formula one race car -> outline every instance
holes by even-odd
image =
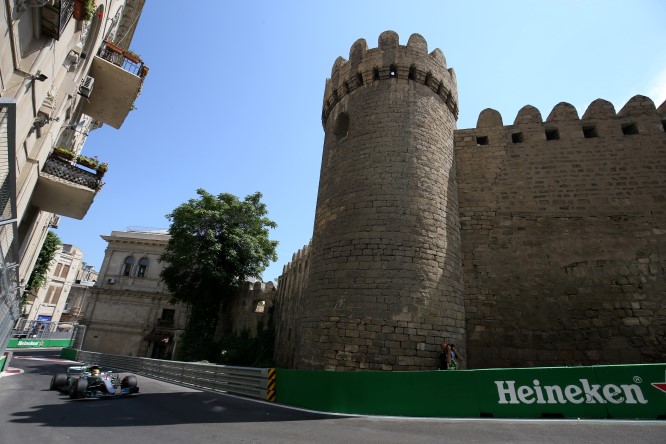
[[[133,395],[138,393],[137,380],[134,375],[127,375],[121,381],[119,375],[109,371],[101,371],[100,367],[96,365],[89,365],[85,364],[80,366],[74,366],[68,367],[66,374],[57,374],[52,377],[50,385],[50,390],[59,390],[69,394],[70,399],[96,398]]]

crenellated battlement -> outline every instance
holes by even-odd
[[[573,139],[656,133],[665,134],[666,100],[658,109],[650,98],[637,94],[627,102],[617,114],[613,104],[603,99],[597,99],[589,105],[581,118],[573,105],[563,102],[556,105],[544,120],[539,110],[531,105],[527,105],[520,109],[512,125],[505,126],[501,115],[498,111],[489,108],[481,111],[475,129],[457,130],[458,138],[457,148],[461,149],[507,141],[518,143],[529,141]],[[475,144],[471,139],[464,143],[460,138],[464,135],[468,137],[473,134],[478,136]],[[490,140],[488,135],[492,133],[495,137],[501,133],[502,140]],[[507,134],[511,134],[510,141]]]
[[[364,39],[357,40],[350,49],[349,60],[339,57],[334,63],[330,78],[326,80],[322,114],[322,122],[325,127],[329,114],[346,95],[353,93],[356,89],[369,86],[378,81],[392,80],[416,82],[427,86],[443,100],[457,119],[458,113],[458,102],[456,76],[453,69],[447,69],[445,57],[440,49],[435,49],[429,55],[426,41],[420,34],[411,34],[406,46],[399,45],[399,35],[393,31],[385,31],[379,36],[377,49],[369,49]]]
[[[382,370],[387,371],[429,370],[437,368],[441,341],[456,342],[468,368],[579,365],[662,361],[666,347],[664,316],[666,279],[666,150],[666,101],[657,108],[651,99],[638,94],[617,111],[611,102],[597,98],[580,114],[571,103],[560,102],[547,113],[526,104],[511,123],[490,107],[481,112],[475,128],[455,130],[458,107],[456,77],[438,48],[429,53],[425,39],[416,33],[402,46],[395,31],[385,31],[371,50],[362,38],[351,46],[348,59],[338,57],[326,82],[322,112],[325,135],[312,241],[294,254],[280,276],[274,303],[276,340],[275,361],[280,367],[340,371]]]
[[[282,274],[286,274],[294,268],[299,266],[303,260],[309,258],[309,252],[310,244],[307,244],[300,249],[292,255],[292,260],[285,265],[284,264]]]

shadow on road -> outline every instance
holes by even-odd
[[[343,416],[300,411],[277,405],[213,392],[200,391],[139,377],[140,395],[127,397],[77,400],[70,400],[67,394],[56,391],[47,392],[51,376],[57,373],[65,373],[70,363],[53,362],[59,356],[55,353],[27,353],[16,353],[11,365],[22,369],[26,372],[18,385],[28,383],[24,389],[27,397],[32,390],[35,402],[23,411],[6,411],[5,419],[10,422],[20,424],[35,424],[50,427],[118,427],[156,425],[296,421],[339,419]],[[120,376],[130,373],[122,371]],[[44,399],[54,399],[51,403]]]
[[[9,419],[15,423],[44,425],[50,427],[119,427],[157,425],[216,423],[263,422],[340,419],[341,416],[298,411],[278,406],[207,392],[169,393],[156,393],[140,394],[134,397],[107,399],[68,400],[66,395],[53,392],[54,396],[60,396],[65,403],[34,406],[30,411],[14,412]]]

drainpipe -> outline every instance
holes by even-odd
[[[32,7],[31,10],[32,14],[33,26],[33,37],[38,40],[41,36],[41,7]]]
[[[12,19],[12,10],[10,0],[5,0],[5,5],[7,21],[9,33],[10,45],[11,49],[14,68],[18,67],[17,53],[16,44],[14,37],[14,25]]]

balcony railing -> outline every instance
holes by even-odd
[[[47,160],[42,171],[70,182],[85,186],[94,190],[98,190],[100,186],[100,179],[96,174],[77,167],[65,161],[55,157],[50,157]]]
[[[52,5],[48,4],[42,7],[41,12],[41,28],[43,33],[48,36],[57,40],[59,39],[72,16],[74,7],[74,0],[55,0]]]
[[[173,327],[174,325],[174,319],[157,319],[156,322],[156,326],[163,327]]]
[[[122,50],[121,48],[109,42],[105,42],[99,49],[98,56],[103,59],[106,60],[143,79],[148,74],[148,69],[144,64],[139,57],[129,51]]]
[[[39,177],[38,184],[33,195],[33,201],[34,205],[44,211],[78,219],[83,219],[103,183],[98,175],[75,166],[66,161],[51,156],[46,161]]]
[[[125,119],[134,106],[134,102],[142,89],[144,79],[148,72],[148,67],[144,65],[140,58],[133,53],[108,42],[104,42],[94,59],[86,81],[90,83],[92,89],[84,106],[83,112],[94,119],[118,129],[122,126]]]

